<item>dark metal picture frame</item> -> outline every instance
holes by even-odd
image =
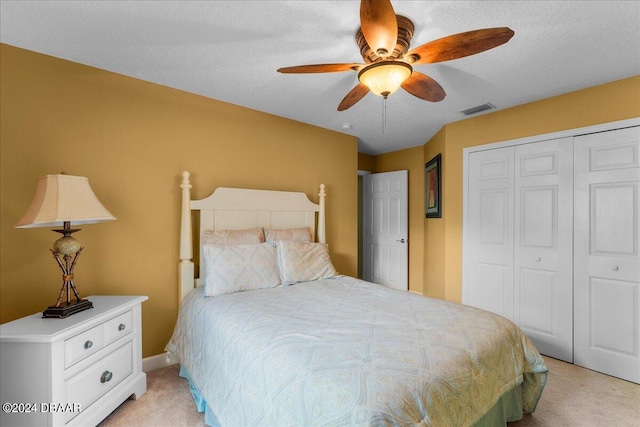
[[[441,176],[441,155],[439,153],[425,164],[425,218],[441,218],[442,211]]]

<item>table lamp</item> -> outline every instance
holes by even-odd
[[[71,224],[79,225],[110,221],[116,219],[99,201],[91,188],[87,177],[67,175],[63,173],[56,175],[47,175],[39,178],[34,197],[27,211],[14,227],[19,228],[52,227],[60,226],[64,228],[52,230],[64,235],[55,242],[51,251],[55,260],[62,271],[62,285],[56,304],[43,311],[43,317],[64,318],[68,316],[93,307],[91,301],[81,299],[74,282],[73,271],[79,256],[83,249],[78,241],[70,235],[80,229],[71,229]],[[71,301],[71,293],[73,293],[76,301]]]

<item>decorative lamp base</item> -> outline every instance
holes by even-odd
[[[78,300],[80,301],[71,302],[68,304],[63,303],[60,307],[52,306],[48,307],[43,313],[43,318],[65,318],[69,316],[93,307],[92,301],[87,300]]]

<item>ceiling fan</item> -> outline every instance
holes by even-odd
[[[359,84],[348,93],[338,106],[338,111],[344,111],[358,102],[370,91],[385,98],[396,91],[401,87],[412,95],[427,101],[438,102],[445,98],[446,94],[443,88],[432,78],[413,69],[413,65],[442,62],[472,55],[497,47],[509,41],[515,32],[506,27],[479,29],[448,36],[425,44],[409,51],[414,26],[411,20],[395,13],[390,0],[361,0],[360,9],[360,22],[361,26],[356,35],[356,40],[365,63],[339,63],[292,66],[278,69],[279,73],[320,73],[350,71],[357,71]]]

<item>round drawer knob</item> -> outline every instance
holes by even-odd
[[[125,330],[126,326],[126,325],[121,323],[120,325],[119,323],[118,330],[121,331]]]
[[[539,262],[543,259],[540,257],[536,257],[535,260],[537,262]]]
[[[620,268],[616,265],[612,265],[611,268],[613,271],[618,271],[619,269]]]
[[[101,383],[105,383],[111,380],[113,376],[113,373],[109,371],[104,371],[102,374],[100,379]]]
[[[93,346],[93,342],[89,340],[87,340],[84,344],[84,349],[89,349]]]

